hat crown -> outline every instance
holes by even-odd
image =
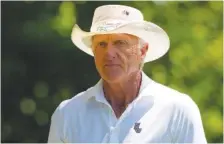
[[[103,21],[117,19],[115,20],[130,21],[143,21],[143,14],[137,9],[129,6],[119,5],[104,5],[95,9],[94,15],[93,18],[92,25],[94,25],[96,23]]]

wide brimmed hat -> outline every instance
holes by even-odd
[[[142,39],[147,42],[149,47],[147,52],[145,58],[144,62],[149,62],[157,59],[163,56],[168,50],[170,45],[170,41],[168,36],[166,32],[161,28],[157,25],[151,22],[145,21],[142,14],[139,10],[132,7],[120,5],[105,5],[99,7],[95,10],[91,27],[90,32],[83,31],[80,27],[76,24],[73,28],[71,36],[72,41],[79,49],[92,56],[94,56],[91,48],[92,40],[92,36],[100,34],[111,34],[124,33],[136,36]]]

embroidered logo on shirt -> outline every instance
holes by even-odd
[[[140,133],[142,129],[143,128],[138,127],[140,126],[140,123],[135,123],[134,129],[136,133]]]

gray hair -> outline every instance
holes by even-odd
[[[141,49],[148,43],[143,40],[144,39],[138,38],[138,39],[138,47]],[[144,58],[140,64],[140,70],[142,70],[144,66],[144,60],[145,60]]]

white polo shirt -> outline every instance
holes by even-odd
[[[51,120],[50,133],[49,131],[48,143],[106,143],[195,143],[199,144],[203,143],[207,143],[199,110],[197,106],[192,99],[188,96],[158,83],[150,79],[147,75],[142,72],[142,83],[138,97],[129,105],[119,119],[117,119],[111,107],[104,97],[102,86],[102,79],[96,85],[68,100],[63,101],[57,108],[53,114]]]

